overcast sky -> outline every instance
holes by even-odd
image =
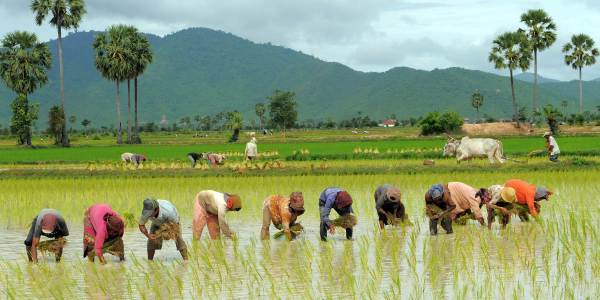
[[[560,47],[575,33],[587,33],[600,43],[600,0],[551,0],[539,1],[517,0],[491,1],[467,0],[438,1],[356,0],[86,0],[87,13],[80,30],[103,30],[110,24],[122,23],[135,25],[142,31],[162,36],[189,27],[205,27],[226,31],[256,42],[269,42],[302,51],[328,61],[336,61],[362,71],[384,71],[397,66],[405,66],[427,70],[457,66],[473,69],[496,72],[487,60],[492,39],[499,34],[523,26],[519,21],[521,13],[531,8],[543,8],[553,17],[558,27],[558,40],[550,49],[540,54],[540,75],[563,80],[576,79],[576,72],[564,65]],[[55,30],[49,26],[35,26],[28,0],[0,0],[0,35],[16,30],[35,31],[43,41],[56,37]],[[584,80],[600,77],[600,64],[584,70]]]

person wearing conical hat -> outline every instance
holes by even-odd
[[[235,236],[230,229],[225,217],[226,213],[232,211],[240,211],[242,207],[242,203],[241,199],[238,195],[218,192],[211,190],[205,190],[198,193],[194,201],[193,234],[194,240],[200,240],[204,227],[207,227],[211,239],[218,239],[221,233],[227,237],[232,238]]]
[[[149,260],[153,260],[156,250],[162,249],[163,239],[171,239],[175,240],[176,248],[181,253],[183,260],[188,260],[187,246],[184,241],[181,234],[181,228],[179,215],[176,208],[170,201],[157,199],[148,198],[143,201],[143,207],[140,219],[138,220],[139,230],[148,238],[147,245],[147,255]],[[151,220],[150,232],[148,232],[145,224]]]

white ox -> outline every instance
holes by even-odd
[[[503,163],[506,161],[503,154],[502,144],[499,140],[487,138],[475,138],[463,137],[460,141],[450,137],[444,148],[444,156],[456,156],[457,161],[469,160],[473,158],[478,158],[487,157],[492,165],[496,162]]]

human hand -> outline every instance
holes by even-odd
[[[148,236],[149,239],[154,240],[158,238],[158,236],[156,234],[150,233]]]
[[[335,226],[330,226],[329,231],[330,234],[334,235],[336,233]]]

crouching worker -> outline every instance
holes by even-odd
[[[403,223],[408,221],[404,206],[401,200],[401,193],[399,189],[387,184],[377,187],[374,197],[376,210],[379,218],[379,223],[380,229],[384,229],[384,225],[398,225],[398,221]]]
[[[543,186],[536,186],[522,180],[513,179],[507,181],[504,186],[512,188],[515,190],[516,198],[515,203],[517,204],[516,208],[518,211],[519,218],[523,221],[529,221],[529,213],[534,217],[537,217],[541,207],[538,201],[544,200],[548,200],[553,193]]]
[[[193,152],[187,154],[188,159],[191,161],[191,167],[194,168],[195,168],[196,165],[199,159],[200,160],[202,158],[202,154],[197,153]]]
[[[444,185],[440,184],[435,184],[429,188],[425,195],[425,205],[426,215],[430,218],[429,226],[431,235],[436,235],[438,232],[438,222],[440,222],[443,229],[449,234],[453,233],[452,224],[449,213],[454,207],[451,202],[449,189],[447,184]]]
[[[227,237],[232,238],[234,237],[229,227],[225,217],[225,214],[230,211],[237,211],[241,210],[242,206],[241,200],[239,196],[210,190],[206,190],[198,193],[194,201],[193,231],[194,239],[198,241],[201,237],[204,227],[208,227],[210,238],[214,240],[219,238],[220,232]]]
[[[89,207],[85,213],[84,218],[84,237],[83,241],[84,253],[83,257],[88,257],[89,261],[94,261],[94,257],[97,256],[102,264],[106,263],[104,256],[104,252],[117,256],[122,261],[124,261],[124,246],[122,238],[124,233],[124,222],[121,216],[114,212],[110,206],[106,204],[96,204]]]
[[[353,234],[353,228],[356,224],[356,218],[352,206],[352,197],[345,191],[339,188],[333,187],[324,190],[320,195],[319,201],[320,213],[320,234],[321,240],[325,241],[327,238],[327,231],[331,234],[335,234],[335,226],[345,228],[346,232],[346,238],[351,241]],[[332,208],[340,215],[340,218],[330,222],[329,216]]]
[[[302,231],[303,227],[299,224],[296,223],[297,217],[304,213],[304,199],[301,192],[292,192],[289,198],[279,195],[270,196],[263,201],[263,220],[261,232],[261,238],[264,240],[269,239],[269,228],[272,222],[277,229],[282,230],[288,240],[292,240],[296,234]]]
[[[488,188],[488,191],[491,199],[487,205],[487,211],[488,221],[487,219],[488,228],[491,228],[492,225],[496,216],[498,216],[503,229],[505,228],[510,221],[511,215],[514,210],[516,198],[516,193],[514,189],[510,187],[505,187],[501,185],[493,185]]]
[[[59,262],[62,256],[63,248],[66,243],[65,237],[69,235],[69,232],[65,221],[58,211],[51,209],[43,209],[33,220],[29,232],[25,241],[26,250],[29,261],[36,263],[38,262],[38,250],[45,252],[53,252],[55,255],[56,261]],[[40,242],[41,236],[47,237],[53,239],[41,242]]]
[[[187,247],[182,237],[181,232],[180,218],[176,209],[172,203],[166,200],[146,199],[143,203],[143,208],[140,219],[138,223],[140,231],[148,238],[147,245],[147,254],[149,260],[153,260],[156,250],[162,249],[163,240],[175,240],[176,248],[181,253],[183,260],[188,260]],[[150,220],[151,222],[150,232],[148,232],[145,224]]]

